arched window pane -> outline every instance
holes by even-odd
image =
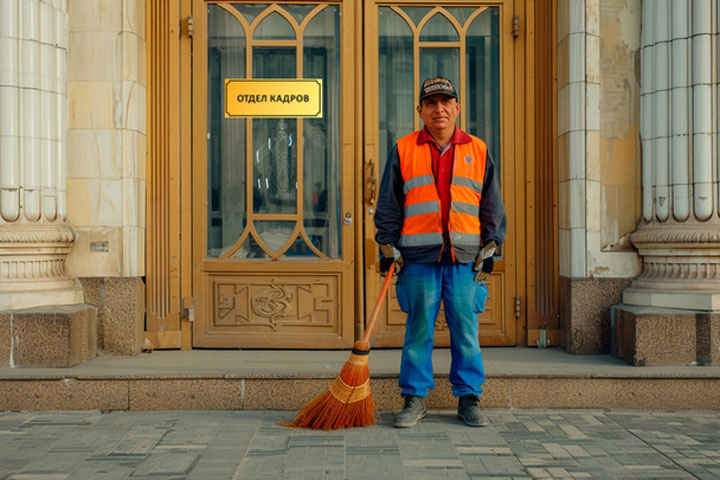
[[[456,19],[461,26],[463,26],[472,13],[473,13],[478,9],[474,7],[446,7],[445,9]]]
[[[262,221],[254,220],[255,229],[262,241],[271,252],[279,252],[288,241],[295,228],[295,222],[283,221]],[[247,253],[250,258],[264,258],[266,254],[261,247],[257,246],[257,250],[251,250]],[[249,245],[252,245],[252,240]]]
[[[276,12],[273,12],[261,21],[254,31],[254,39],[269,40],[295,40],[295,33],[291,25],[283,16]]]
[[[268,6],[268,4],[241,4],[243,5],[234,4],[235,8],[240,12],[247,22],[248,24],[252,24],[256,17],[262,13]]]
[[[431,11],[432,7],[411,7],[405,6],[407,7],[402,7],[402,11],[406,13],[410,17],[413,22],[416,27],[422,19],[427,15],[427,13]]]
[[[437,12],[423,27],[419,37],[420,41],[434,42],[457,41],[459,40],[458,32],[448,19],[443,15]]]
[[[307,14],[308,14],[318,6],[315,4],[304,5],[300,4],[290,4],[283,7],[292,14],[296,21],[300,24]]]

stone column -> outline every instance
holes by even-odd
[[[65,275],[65,259],[75,239],[75,233],[67,221],[66,180],[66,134],[68,111],[67,82],[67,0],[1,0],[0,5],[0,120],[0,310],[5,310],[48,305],[83,304],[83,294],[78,282]]]
[[[716,337],[720,326],[720,218],[718,210],[718,36],[718,0],[670,1],[643,1],[641,67],[642,73],[641,114],[643,218],[637,229],[630,237],[643,259],[643,271],[623,293],[623,304],[637,306],[629,316],[619,318],[636,322],[633,333],[635,349],[627,349],[627,339],[618,353],[637,364],[684,363],[695,361],[702,363],[720,363],[720,352]],[[643,336],[667,337],[653,346],[647,342],[644,352],[638,349]],[[643,318],[654,319],[643,328],[639,323]],[[700,335],[701,330],[716,335]]]

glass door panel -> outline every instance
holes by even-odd
[[[418,5],[369,4],[364,13],[369,20],[366,32],[366,122],[365,126],[366,161],[371,167],[372,176],[366,179],[370,184],[380,182],[390,150],[398,139],[423,127],[415,109],[421,82],[428,77],[443,76],[450,78],[458,89],[461,112],[457,119],[459,127],[485,141],[500,172],[512,171],[513,165],[505,166],[501,155],[513,146],[513,130],[502,125],[512,126],[513,104],[513,69],[512,38],[509,31],[501,35],[501,22],[512,22],[513,1],[501,0],[472,7],[449,5],[436,6]],[[514,280],[514,273],[506,269],[509,245],[507,241],[500,256],[496,257],[496,272],[489,281],[491,294],[488,310],[479,316],[482,344],[511,344],[515,342],[514,319],[510,314],[511,298],[507,293]],[[386,309],[384,322],[374,337],[378,346],[401,346],[404,332],[404,315],[392,297]],[[373,215],[375,188],[366,188],[366,241],[372,242],[374,234]],[[375,291],[380,281],[376,265],[366,258],[368,291]],[[450,344],[442,313],[437,327],[436,345]],[[500,185],[505,198],[512,199],[513,193],[509,181]],[[374,247],[365,251],[371,260],[378,260]],[[370,303],[366,302],[366,309],[371,309]]]
[[[340,150],[340,124],[328,120],[340,117],[340,60],[339,40],[341,36],[340,29],[339,6],[328,6],[313,17],[306,26],[303,37],[303,70],[306,78],[321,78],[325,87],[323,93],[323,104],[327,114],[321,118],[303,120],[304,144],[304,176],[306,188],[304,190],[304,227],[320,252],[330,258],[340,258],[342,252],[341,245],[341,200],[340,189],[341,173]],[[299,11],[303,5],[291,5]]]
[[[398,11],[390,7],[381,6],[378,10],[378,74],[379,142],[380,172],[384,171],[385,160],[396,140],[413,131],[415,97],[410,86],[414,80],[413,69],[413,32],[411,27]]]
[[[341,66],[340,58],[353,51],[352,42],[341,43],[354,19],[352,3],[272,3],[212,2],[192,0],[197,32],[192,42],[193,80],[193,290],[199,314],[194,323],[194,345],[268,348],[335,348],[350,345],[354,341],[352,295],[354,286],[353,265],[353,156],[348,156],[344,165],[340,146],[354,144],[353,124],[343,120],[353,105],[351,93],[342,97],[343,79],[352,79],[353,63]],[[225,82],[229,79],[264,81],[272,89],[272,80],[312,79],[321,84],[322,115],[316,119],[293,116],[263,118],[261,110],[242,118],[226,116]],[[282,95],[290,92],[269,92]]]
[[[501,162],[500,109],[501,104],[500,89],[500,39],[499,16],[498,8],[488,8],[474,18],[467,29],[466,42],[466,85],[474,86],[468,92],[468,96],[465,107],[468,131],[485,141],[492,156],[498,166]],[[500,167],[498,171],[503,172]]]
[[[500,162],[500,66],[499,7],[417,7],[409,6],[399,7],[379,6],[378,11],[378,36],[379,134],[380,171],[383,171],[385,159],[396,140],[422,126],[415,112],[417,90],[421,81],[432,76],[444,76],[452,80],[461,93],[466,92],[459,100],[463,108],[458,120],[462,129],[485,140],[495,162]],[[462,67],[459,55],[465,51]],[[416,65],[413,56],[416,51],[419,57]]]
[[[254,259],[267,258],[286,260],[298,257],[319,259],[340,258],[342,251],[340,229],[341,224],[339,136],[339,32],[339,5],[247,5],[210,4],[208,8],[208,115],[210,126],[208,138],[208,256],[218,258]],[[226,78],[282,79],[307,78],[322,78],[325,116],[315,119],[287,118],[224,118],[223,87]]]
[[[223,84],[225,78],[245,78],[246,52],[245,31],[233,14],[216,5],[208,5],[208,26],[207,53],[208,76],[207,80],[208,114],[207,156],[208,160],[208,230],[207,235],[208,255],[218,256],[234,244],[243,231],[247,223],[245,186],[246,176],[245,163],[236,152],[244,152],[246,148],[247,121],[243,119],[228,119],[224,117],[224,102],[223,89],[217,87]]]

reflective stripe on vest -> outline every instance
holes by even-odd
[[[474,205],[466,203],[453,201],[451,206],[452,210],[461,213],[472,215],[478,217],[480,212],[479,205]]]
[[[469,178],[463,177],[453,177],[452,184],[468,187],[479,195],[481,195],[482,191],[483,183]]]
[[[414,188],[426,185],[430,185],[434,184],[434,179],[432,175],[424,175],[412,178],[404,182],[404,194],[407,195],[410,190]]]
[[[419,132],[415,132],[398,140],[398,149],[401,171],[404,182],[405,203],[404,207],[405,215],[399,245],[404,247],[411,246],[441,246],[443,242],[442,235],[442,219],[439,198],[432,169],[432,154],[430,144],[416,145]],[[484,142],[472,136],[472,142],[464,144],[454,144],[453,173],[450,187],[451,205],[448,223],[453,256],[463,263],[472,262],[480,249],[480,224],[479,213],[481,196],[485,171],[487,149]]]
[[[424,202],[405,206],[405,218],[413,216],[418,215],[429,213],[435,213],[440,211],[439,206],[439,201],[427,201],[429,202]]]
[[[453,254],[463,263],[469,263],[475,259],[478,253],[481,239],[479,234],[470,234],[455,232],[450,232],[450,240],[452,244]]]
[[[408,234],[400,236],[399,245],[402,247],[424,246],[441,245],[443,242],[442,233],[427,233],[425,234]]]

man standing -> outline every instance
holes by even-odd
[[[478,314],[484,310],[488,291],[484,279],[492,270],[494,249],[505,239],[506,217],[494,163],[483,141],[460,130],[455,124],[460,109],[456,89],[449,79],[439,77],[426,79],[421,86],[417,111],[424,124],[424,128],[400,139],[390,153],[381,184],[375,219],[377,230],[376,239],[381,251],[380,270],[384,275],[394,260],[398,274],[396,289],[399,305],[407,315],[399,382],[404,400],[404,408],[396,415],[394,427],[411,427],[426,415],[425,399],[434,385],[431,357],[435,324],[442,299],[450,333],[452,359],[450,377],[454,396],[458,397],[458,415],[466,424],[477,427],[487,425],[477,403],[485,377],[478,337]]]

